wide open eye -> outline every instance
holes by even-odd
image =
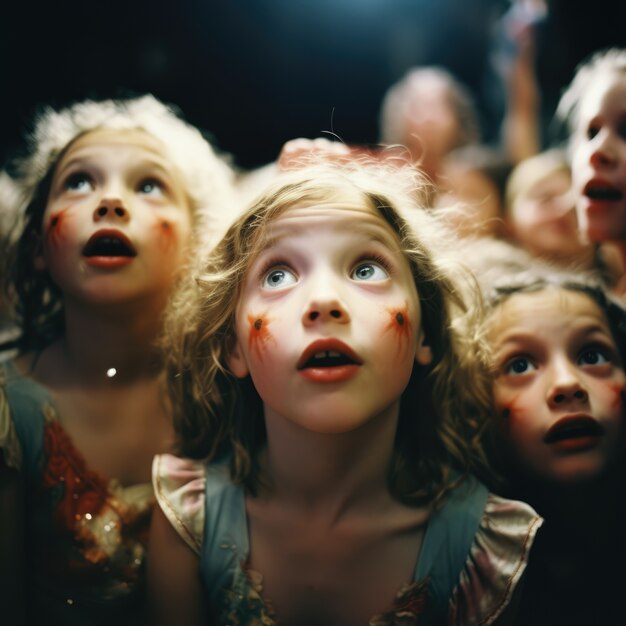
[[[156,179],[152,178],[148,178],[141,181],[138,187],[138,191],[143,194],[154,196],[162,196],[164,192],[163,184]]]
[[[370,261],[366,261],[358,264],[351,273],[351,279],[359,281],[380,281],[389,277],[389,274],[386,269],[376,262]]]
[[[297,276],[287,268],[283,267],[272,269],[266,273],[262,281],[263,287],[274,289],[285,287],[297,283]]]
[[[504,369],[505,374],[515,376],[529,373],[537,369],[536,367],[528,357],[518,356],[508,361]]]
[[[587,365],[590,366],[603,365],[609,362],[609,360],[605,354],[600,350],[596,348],[587,348],[579,355],[577,363],[583,366]]]
[[[90,175],[84,172],[76,172],[69,175],[65,181],[64,186],[67,190],[79,192],[83,192],[93,190],[94,186],[93,181]]]

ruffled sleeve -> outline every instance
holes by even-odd
[[[11,415],[10,407],[5,385],[6,385],[6,370],[2,366],[0,369],[0,450],[3,456],[5,464],[9,467],[18,470],[22,469],[22,450]]]
[[[153,463],[152,470],[153,483],[156,499],[163,512],[179,535],[195,553],[200,554],[202,546],[205,520],[205,501],[206,467],[203,463],[187,459],[180,458],[167,454],[155,456]]]
[[[537,531],[544,521],[528,504],[506,499],[490,494],[464,570],[461,575],[459,584],[454,591],[451,606],[450,623],[459,626],[490,625],[497,619],[509,603],[527,565],[529,553]]]

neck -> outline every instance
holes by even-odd
[[[318,433],[307,430],[287,419],[274,415],[266,409],[266,421],[268,442],[265,461],[271,485],[271,495],[296,507],[322,511],[335,521],[351,510],[359,509],[363,511],[389,499],[388,477],[392,456],[398,417],[398,404],[350,432],[334,433]]]
[[[81,384],[121,384],[149,376],[154,376],[159,370],[159,358],[155,343],[161,329],[161,319],[162,309],[146,311],[145,305],[134,307],[125,306],[121,311],[113,307],[85,307],[65,302],[65,335],[50,348],[56,352],[57,360],[65,365],[59,370],[59,376],[64,375],[69,379],[80,380]]]

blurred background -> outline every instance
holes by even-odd
[[[315,137],[330,131],[350,143],[375,143],[378,139],[378,109],[386,89],[414,65],[441,65],[449,70],[472,91],[478,105],[485,140],[496,142],[504,108],[499,62],[507,53],[500,19],[511,3],[504,0],[135,0],[25,2],[5,6],[0,21],[0,74],[2,78],[0,108],[0,162],[5,163],[21,146],[21,137],[28,131],[33,114],[41,105],[63,106],[77,99],[122,96],[151,92],[164,101],[177,104],[188,120],[209,133],[219,148],[231,154],[241,168],[252,168],[273,160],[285,141],[298,136]],[[626,2],[615,0],[551,0],[546,15],[536,29],[536,72],[541,94],[542,138],[547,143],[551,132],[549,122],[561,90],[568,83],[577,64],[592,51],[609,46],[626,46]]]

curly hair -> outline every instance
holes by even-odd
[[[167,316],[165,341],[169,379],[180,455],[211,461],[229,452],[232,478],[253,492],[263,483],[258,458],[265,439],[262,403],[249,377],[239,381],[228,371],[227,358],[235,340],[235,314],[248,268],[261,250],[269,224],[288,209],[315,204],[370,207],[392,228],[408,261],[419,296],[424,334],[434,356],[430,368],[414,366],[411,379],[401,398],[394,461],[389,477],[390,490],[401,501],[415,502],[439,499],[461,476],[486,470],[480,438],[491,403],[486,363],[482,356],[481,342],[467,333],[482,310],[475,298],[478,293],[472,281],[446,251],[451,245],[450,234],[432,215],[415,205],[415,187],[421,180],[416,170],[408,165],[391,167],[364,159],[335,165],[314,164],[282,174],[240,215],[217,246],[180,287]]]
[[[149,94],[140,97],[116,100],[82,101],[59,111],[47,108],[36,118],[33,133],[28,137],[29,155],[13,163],[14,176],[11,183],[16,189],[10,202],[2,196],[2,210],[14,216],[14,225],[6,237],[3,248],[7,251],[8,265],[3,287],[8,301],[12,303],[21,333],[16,343],[20,351],[38,350],[49,344],[62,333],[64,328],[62,294],[47,273],[34,269],[35,257],[40,249],[42,221],[56,165],[75,140],[92,131],[100,129],[125,130],[142,130],[157,139],[164,146],[169,158],[181,173],[194,221],[196,239],[208,239],[207,233],[223,230],[222,222],[232,199],[234,175],[225,157],[218,154],[199,130],[183,120],[174,107],[167,106]]]

